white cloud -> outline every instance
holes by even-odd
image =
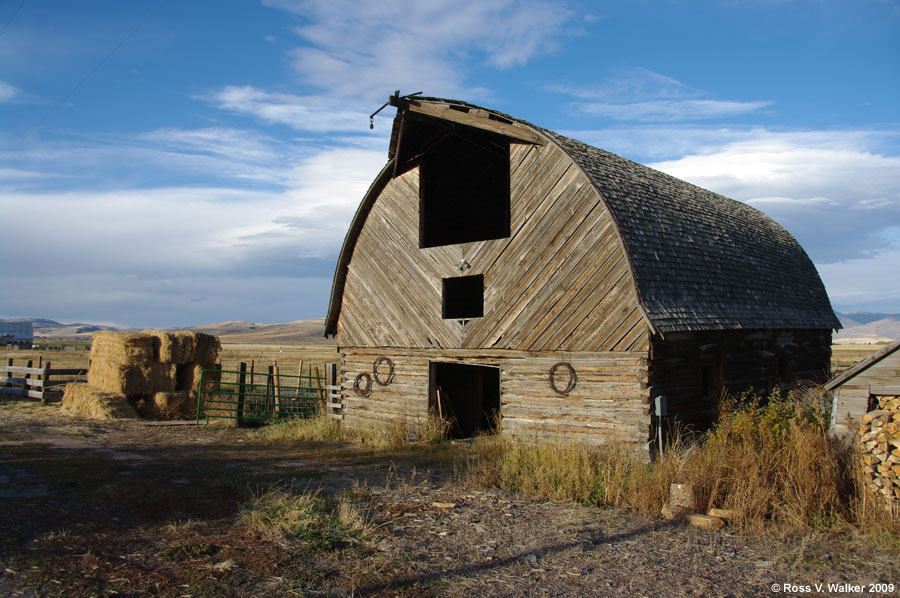
[[[806,249],[816,263],[825,264],[875,256],[896,246],[897,241],[884,237],[884,232],[900,225],[900,180],[895,174],[900,171],[900,156],[879,154],[867,147],[866,140],[878,138],[863,132],[767,132],[755,130],[752,139],[736,141],[679,159],[653,163],[652,167],[759,208],[791,231]]]
[[[578,106],[579,110],[591,116],[601,116],[622,121],[661,122],[673,122],[691,120],[711,119],[736,116],[756,111],[771,105],[771,102],[744,102],[690,99],[688,100],[657,100],[624,104],[602,103],[583,103]]]
[[[266,4],[295,13],[308,22],[294,30],[307,44],[293,51],[294,68],[305,82],[334,96],[377,100],[396,88],[406,93],[423,90],[432,95],[484,97],[486,90],[469,88],[463,84],[466,74],[457,60],[477,52],[483,54],[485,63],[500,69],[512,68],[554,48],[554,39],[571,14],[563,4],[538,0],[515,2],[511,0],[433,0],[427,3],[408,0],[387,0],[380,2],[365,2],[358,0],[316,0],[305,2],[290,0],[268,0]]]
[[[76,190],[87,188],[94,190],[153,187],[186,184],[210,187],[222,185],[282,187],[287,184],[288,172],[295,164],[314,153],[314,149],[289,141],[273,139],[252,131],[216,127],[199,129],[162,128],[134,136],[99,135],[92,140],[41,142],[16,151],[0,152],[0,158],[6,167],[1,170],[9,175],[0,177],[0,188],[7,192],[56,189]]]
[[[17,96],[19,92],[17,88],[7,83],[0,81],[0,102],[6,102],[10,101]]]
[[[708,94],[670,77],[639,67],[620,71],[595,86],[586,87],[568,84],[557,84],[547,87],[552,91],[573,96],[582,100],[571,105],[576,111],[591,116],[599,116],[621,121],[654,122],[672,122],[732,117],[758,111],[771,105],[771,101],[747,101],[719,100],[708,98]]]
[[[383,153],[352,149],[327,151],[309,158],[284,175],[291,187],[281,191],[256,191],[206,187],[191,187],[68,192],[8,193],[0,200],[0,209],[7,213],[41,213],[42,244],[29,244],[32,233],[24,227],[5,231],[5,242],[12,247],[29,247],[29,262],[19,266],[15,260],[5,262],[0,269],[5,275],[24,274],[36,263],[44,264],[40,270],[46,275],[104,272],[119,275],[158,276],[216,274],[225,275],[251,271],[260,274],[280,269],[322,268],[315,260],[325,260],[329,271],[354,210],[385,160]],[[311,265],[304,266],[299,258],[312,258]]]
[[[290,94],[268,92],[252,86],[227,86],[206,98],[222,109],[240,114],[252,116],[268,123],[288,126],[296,130],[313,132],[350,131],[362,132],[367,131],[368,115],[364,110],[348,110],[345,105],[335,99],[321,96],[301,96]]]
[[[195,152],[222,156],[228,159],[256,163],[273,161],[278,155],[272,146],[276,143],[273,139],[263,137],[254,132],[224,128],[185,129],[169,128],[162,128],[138,136],[138,138],[178,152]]]

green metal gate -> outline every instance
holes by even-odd
[[[198,426],[203,419],[207,424],[210,419],[230,419],[242,423],[265,423],[285,418],[309,417],[323,410],[325,399],[325,379],[317,376],[289,375],[279,373],[276,368],[269,367],[268,372],[248,373],[244,363],[238,371],[203,369],[198,386],[196,421]]]

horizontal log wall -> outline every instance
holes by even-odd
[[[650,433],[649,402],[646,354],[641,352],[560,353],[499,350],[448,350],[401,348],[345,348],[343,352],[342,374],[344,422],[348,425],[381,425],[403,421],[413,427],[421,425],[428,416],[429,361],[438,361],[499,366],[501,379],[501,433],[518,436],[545,436],[551,438],[567,438],[590,443],[620,442],[646,451]],[[394,365],[394,378],[387,387],[373,383],[371,396],[363,397],[354,393],[354,379],[361,373],[372,374],[375,360],[382,356],[390,358]],[[551,367],[559,361],[568,361],[576,371],[576,385],[568,395],[562,397],[551,389],[548,378]]]
[[[753,389],[760,392],[767,392],[776,384],[792,384],[796,382],[824,382],[827,377],[831,353],[831,330],[731,330],[667,334],[663,337],[655,336],[651,339],[650,366],[651,396],[665,395],[668,400],[668,413],[683,423],[701,429],[708,427],[716,413],[718,399],[703,396],[703,368],[721,368],[725,393],[736,394]]]

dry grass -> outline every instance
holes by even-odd
[[[341,442],[345,440],[345,433],[338,421],[328,417],[324,414],[318,414],[309,418],[297,418],[279,421],[263,427],[256,431],[257,437],[264,441],[272,443],[285,444],[313,442]]]
[[[822,392],[808,392],[800,396],[782,397],[776,393],[768,402],[747,395],[724,404],[718,425],[702,442],[682,442],[652,463],[641,462],[625,447],[614,445],[600,447],[535,439],[529,441],[482,437],[474,447],[475,454],[462,456],[467,482],[478,485],[493,485],[555,499],[569,499],[591,504],[623,506],[651,516],[659,513],[673,482],[692,483],[695,494],[694,511],[705,512],[712,506],[736,511],[735,525],[749,531],[785,534],[838,531],[854,526],[892,546],[900,546],[900,518],[875,505],[860,483],[858,456],[851,447],[827,437],[827,403]]]
[[[844,369],[856,364],[859,361],[871,354],[886,346],[886,343],[876,343],[864,345],[838,344],[832,345],[832,352],[831,363],[832,369]]]
[[[471,446],[447,446],[445,422],[433,421],[424,426],[425,436],[433,448],[417,446],[418,453],[432,455],[434,461],[450,461],[462,484],[474,487],[498,487],[543,497],[630,508],[645,515],[658,516],[673,482],[690,483],[694,489],[694,511],[705,512],[714,506],[736,512],[735,526],[749,531],[787,534],[841,530],[853,526],[900,546],[900,518],[876,505],[861,486],[858,456],[850,446],[828,437],[829,396],[819,388],[784,396],[775,391],[767,401],[755,395],[731,398],[722,403],[718,425],[699,441],[678,440],[659,458],[647,464],[630,447],[614,444],[599,446],[532,438],[511,438],[501,435],[479,437]],[[261,429],[260,436],[274,442],[359,442],[379,451],[407,447],[413,430],[404,420],[366,428],[343,428],[323,416],[280,423]]]
[[[238,523],[268,537],[275,539],[296,538],[307,542],[313,549],[330,550],[340,543],[360,540],[366,537],[372,529],[369,519],[346,495],[333,500],[317,490],[301,492],[275,487],[255,494],[238,512]]]

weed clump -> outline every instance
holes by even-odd
[[[496,486],[555,499],[568,499],[590,504],[626,507],[647,515],[657,515],[667,499],[671,482],[692,484],[694,491],[694,511],[705,512],[714,507],[735,511],[735,524],[742,529],[786,533],[833,530],[856,524],[890,538],[900,538],[900,523],[896,515],[872,508],[860,481],[860,460],[852,444],[828,437],[829,403],[821,389],[806,389],[785,394],[775,389],[767,399],[750,393],[724,400],[716,426],[698,440],[679,433],[663,455],[648,463],[627,447],[614,444],[596,446],[536,438],[491,437],[479,439],[473,455],[466,456],[463,468],[471,483]]]
[[[321,442],[340,442],[344,440],[344,431],[338,421],[328,417],[326,413],[320,413],[307,418],[294,418],[282,420],[262,427],[256,431],[257,437],[266,442],[282,444],[286,443]]]
[[[346,497],[342,496],[335,500],[323,495],[320,491],[308,492],[298,492],[275,487],[254,494],[249,502],[242,507],[238,514],[238,523],[265,536],[277,540],[296,538],[306,542],[312,550],[321,551],[334,549],[342,544],[360,540],[367,536],[371,527],[365,514]]]

